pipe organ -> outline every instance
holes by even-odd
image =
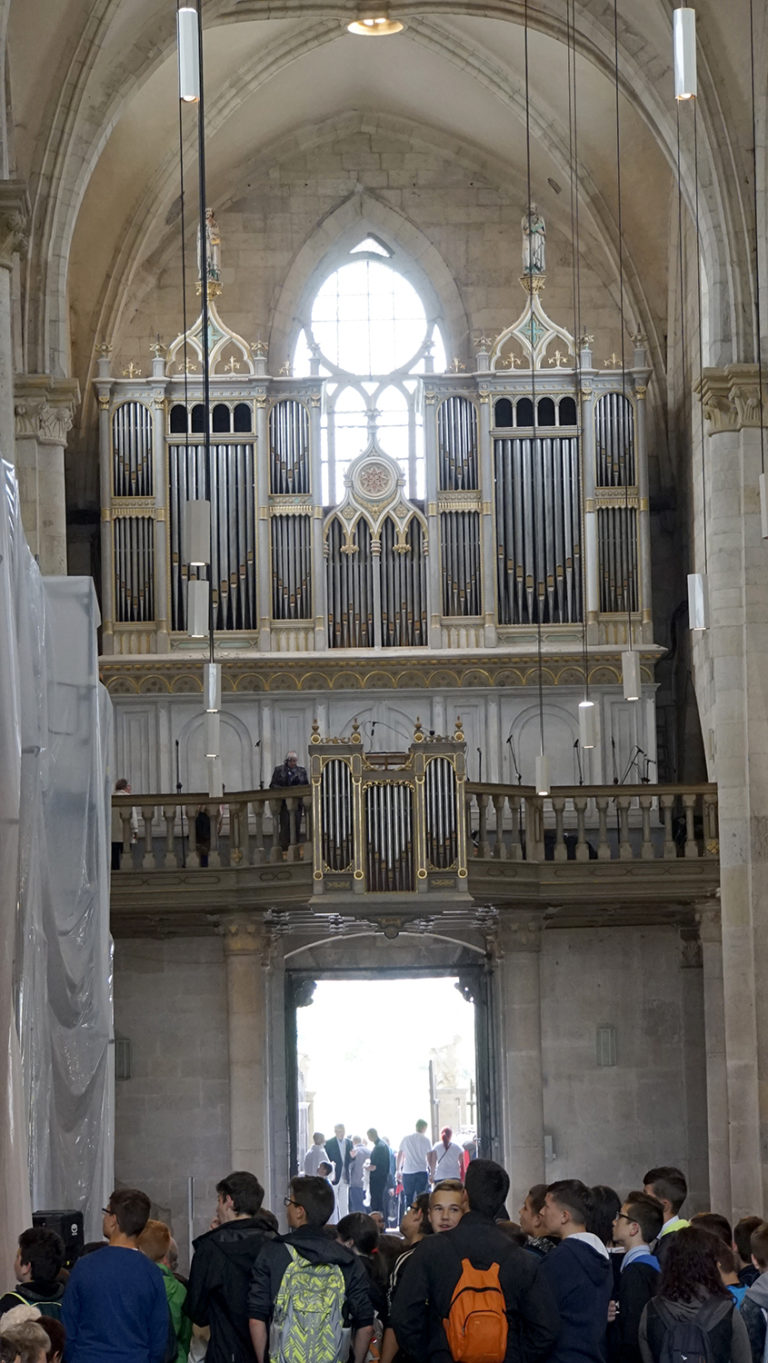
[[[312,785],[315,895],[358,893],[401,895],[434,891],[463,895],[467,894],[467,853],[464,805],[466,798],[465,738],[459,720],[451,738],[425,734],[418,720],[408,753],[365,753],[357,720],[353,723],[348,738],[322,739],[315,721],[310,742],[310,779]]]
[[[211,423],[206,435],[202,402],[200,322],[164,352],[158,345],[146,378],[131,365],[119,378],[112,373],[108,348],[101,349],[95,384],[101,412],[102,529],[104,653],[130,653],[186,647],[188,581],[210,571],[214,621],[221,642],[272,653],[455,647],[492,648],[530,639],[531,627],[544,626],[549,652],[587,626],[590,646],[624,647],[630,623],[635,644],[652,644],[648,481],[644,405],[649,372],[641,337],[626,372],[595,366],[587,337],[580,346],[545,315],[538,289],[516,324],[478,347],[474,372],[426,373],[420,378],[425,500],[407,497],[408,472],[389,455],[374,422],[360,432],[360,452],[347,472],[342,500],[323,506],[323,378],[269,377],[265,356],[226,327],[211,301]],[[184,562],[185,501],[204,497],[212,502],[211,570]],[[398,818],[407,823],[406,801]]]

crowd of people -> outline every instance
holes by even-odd
[[[252,1172],[235,1171],[217,1183],[217,1208],[210,1230],[196,1239],[188,1280],[177,1273],[170,1227],[149,1217],[150,1200],[141,1190],[116,1189],[104,1210],[104,1240],[87,1246],[68,1272],[62,1242],[52,1230],[34,1227],[20,1234],[14,1269],[17,1285],[0,1298],[0,1363],[273,1363],[621,1363],[763,1363],[768,1353],[768,1224],[758,1215],[742,1218],[734,1227],[718,1212],[681,1216],[688,1190],[683,1172],[668,1165],[650,1169],[623,1200],[613,1188],[567,1179],[531,1187],[514,1221],[508,1215],[509,1176],[499,1163],[469,1158],[457,1174],[441,1177],[440,1148],[448,1149],[451,1132],[432,1144],[421,1122],[397,1152],[395,1172],[426,1185],[412,1190],[397,1233],[386,1230],[381,1210],[339,1212],[339,1190],[356,1157],[341,1127],[330,1142],[313,1140],[315,1170],[291,1178],[284,1201],[288,1232],[280,1235],[276,1215],[263,1207],[263,1186]]]

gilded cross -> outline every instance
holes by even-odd
[[[612,352],[611,357],[604,362],[604,368],[613,368],[615,369],[621,367],[622,362],[620,357],[614,352]]]
[[[233,374],[240,370],[240,364],[236,361],[233,355],[225,366],[225,371]]]
[[[123,377],[133,378],[141,376],[141,370],[132,360],[126,369],[122,370]]]
[[[550,366],[563,367],[566,363],[568,357],[557,348],[553,355],[548,362]]]
[[[451,366],[451,370],[455,373],[465,370],[465,366],[458,357],[454,357]]]
[[[186,373],[188,374],[197,372],[197,366],[189,358],[186,361],[177,365],[177,372],[182,373]]]

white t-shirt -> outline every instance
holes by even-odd
[[[441,1139],[431,1148],[437,1158],[433,1177],[435,1183],[444,1179],[460,1179],[463,1150],[458,1144],[451,1141],[446,1149]]]
[[[431,1148],[431,1142],[425,1134],[413,1132],[402,1139],[398,1154],[403,1156],[402,1173],[410,1175],[427,1171],[427,1157]]]

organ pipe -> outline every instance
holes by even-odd
[[[498,439],[494,441],[499,615],[501,624],[574,623],[582,620],[581,549],[581,518],[578,441],[574,436],[532,438]]]

